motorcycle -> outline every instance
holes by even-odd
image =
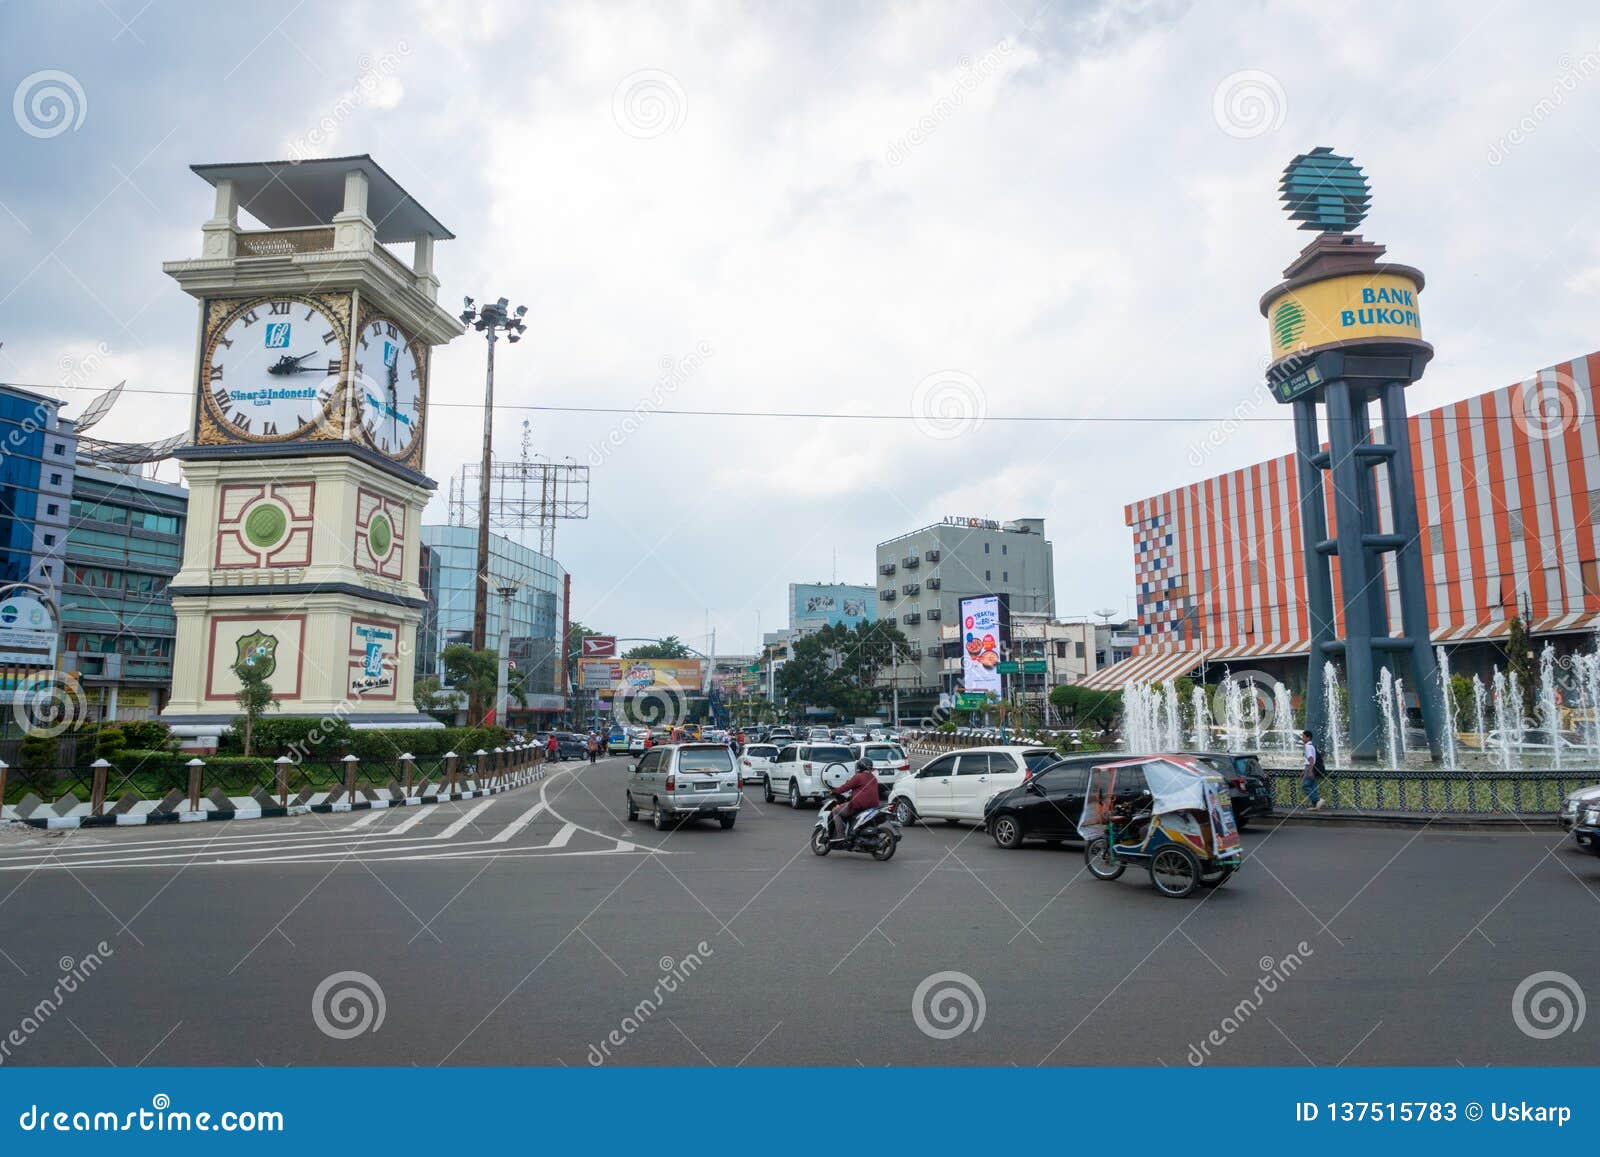
[[[883,807],[871,808],[852,818],[842,839],[833,839],[832,812],[844,802],[830,796],[822,805],[811,837],[811,848],[816,856],[825,856],[835,849],[847,851],[868,853],[881,862],[890,860],[895,853],[902,834],[901,826],[890,809]]]

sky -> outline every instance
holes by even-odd
[[[785,620],[789,582],[872,581],[875,544],[949,515],[1043,518],[1055,549],[1058,614],[1132,613],[1133,573],[1123,504],[1289,450],[1288,414],[1259,399],[1269,339],[1257,302],[1306,241],[1277,208],[1277,176],[1295,154],[1323,144],[1353,156],[1371,178],[1374,205],[1362,233],[1428,275],[1420,312],[1437,356],[1413,392],[1412,411],[1492,389],[1594,348],[1600,243],[1593,188],[1600,134],[1600,10],[1587,3],[1252,3],[572,4],[54,2],[0,1],[0,210],[0,378],[68,398],[67,413],[124,379],[128,392],[95,434],[139,441],[182,431],[189,419],[197,309],[160,264],[197,255],[212,196],[190,164],[369,153],[458,237],[437,247],[442,304],[503,296],[528,307],[526,340],[498,348],[495,444],[502,458],[533,452],[591,466],[591,517],[559,526],[555,554],[572,575],[573,616],[598,629],[746,652]],[[433,372],[427,471],[441,486],[428,520],[444,521],[448,481],[480,448],[484,341],[470,334],[439,351]],[[790,416],[691,416],[671,410],[764,412]]]

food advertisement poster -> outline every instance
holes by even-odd
[[[997,669],[1003,644],[1001,629],[1000,601],[998,596],[989,595],[962,599],[960,603],[963,653],[963,678],[965,691],[1001,693],[1001,677]]]

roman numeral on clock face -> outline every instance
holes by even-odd
[[[324,334],[322,339],[324,344],[331,344],[337,340],[337,335],[335,331],[331,330]]]
[[[230,405],[232,400],[231,396],[225,388],[220,388],[215,391],[213,396],[217,405],[221,410],[226,411]]]
[[[292,302],[286,301],[274,301],[269,303],[269,311],[272,316],[286,316],[289,314]]]
[[[230,420],[238,429],[247,433],[250,431],[252,423],[250,416],[240,411],[236,411],[232,416]]]
[[[209,368],[209,380],[214,382],[219,381],[224,377],[224,368],[222,365],[213,363]]]
[[[241,320],[244,326],[249,327],[259,320],[258,314],[256,310],[252,309],[247,312],[242,316]]]
[[[262,434],[265,436],[275,436],[279,434],[279,429],[275,422],[267,421],[263,425]]]
[[[341,362],[338,360],[329,360],[326,373],[329,375],[335,375],[339,373],[341,368]]]

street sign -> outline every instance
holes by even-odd
[[[988,705],[988,694],[980,692],[957,692],[954,704],[956,710],[982,710]]]
[[[606,658],[615,657],[617,650],[617,638],[613,636],[589,635],[582,638],[582,658]]]
[[[1000,674],[1016,674],[1020,673],[1020,666],[1018,662],[1008,660],[998,662],[996,669]]]
[[[1029,659],[1022,662],[1022,673],[1027,674],[1045,674],[1047,671],[1047,661],[1043,659]]]

